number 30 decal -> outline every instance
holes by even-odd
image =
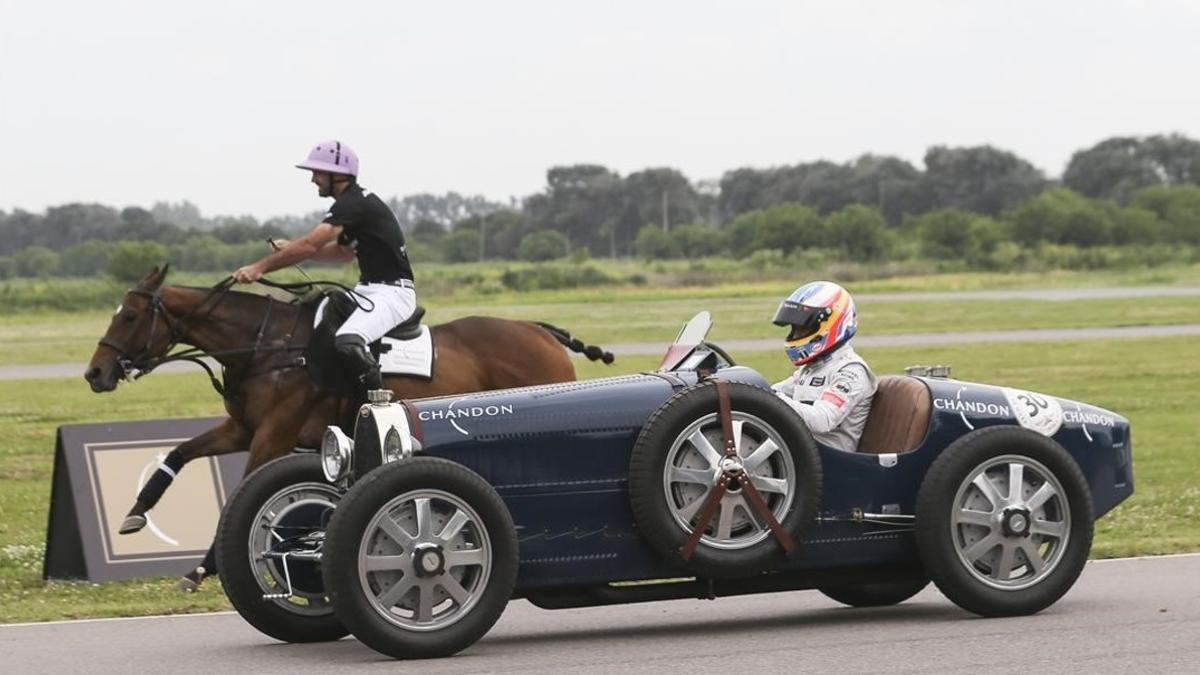
[[[1021,393],[1016,396],[1017,400],[1028,406],[1027,415],[1031,417],[1036,417],[1041,412],[1049,409],[1049,403],[1046,399],[1031,393]]]
[[[1061,426],[1063,419],[1062,408],[1056,399],[1026,391],[1013,389],[1004,389],[1004,394],[1010,405],[1014,416],[1020,425],[1047,436],[1052,436]]]

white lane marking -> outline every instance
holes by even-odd
[[[171,619],[195,617],[208,617],[232,615],[237,615],[236,611],[220,611],[218,612],[207,612],[184,614],[157,615],[130,617],[115,617],[69,620],[63,620],[6,624],[0,624],[0,629],[26,627],[48,626],[70,624],[80,624],[106,622],[114,622]]]
[[[1088,564],[1128,561],[1151,560],[1182,558],[1200,557],[1200,552],[1183,553],[1158,555],[1151,555],[1111,558],[1097,559],[1089,559]]]

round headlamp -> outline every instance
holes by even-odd
[[[340,481],[349,472],[353,447],[353,441],[339,428],[335,426],[328,426],[323,436],[321,450],[322,469],[326,480],[332,483]]]

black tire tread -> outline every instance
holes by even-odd
[[[262,590],[247,564],[249,527],[251,521],[265,500],[287,486],[305,482],[324,481],[319,455],[304,454],[286,456],[272,461],[259,468],[240,484],[227,503],[220,519],[216,541],[216,559],[224,592],[237,612],[250,624],[264,634],[284,642],[301,643],[334,641],[350,633],[333,614],[317,617],[294,614],[271,602],[262,600]]]
[[[679,432],[659,432],[666,425],[674,428],[697,417],[688,409],[698,406],[704,406],[702,415],[717,411],[716,382],[707,381],[676,393],[654,411],[641,430],[631,455],[629,485],[631,507],[637,524],[647,542],[658,554],[688,570],[709,578],[733,578],[749,576],[771,568],[783,560],[783,552],[773,536],[744,551],[716,551],[700,545],[686,565],[677,551],[688,538],[670,518],[661,489],[661,465],[665,450],[655,436]],[[800,448],[789,447],[796,465],[798,492],[790,513],[780,523],[798,546],[805,529],[813,524],[820,503],[822,482],[820,458],[814,440],[800,418],[771,392],[754,385],[727,381],[731,409],[737,411],[741,405],[776,407],[777,420],[768,420],[784,437],[793,436],[799,440]]]
[[[854,585],[820,586],[817,590],[827,597],[845,605],[858,608],[892,606],[903,602],[918,594],[931,582],[926,578],[907,581],[876,582]]]
[[[453,655],[480,639],[498,620],[512,594],[518,569],[518,547],[512,519],[503,501],[488,482],[465,466],[449,460],[430,457],[414,457],[390,463],[376,469],[355,484],[339,505],[327,529],[326,550],[337,553],[326,558],[323,570],[326,587],[334,601],[335,612],[359,640],[376,651],[399,659],[434,658]],[[485,522],[492,544],[492,572],[484,595],[469,615],[441,631],[423,633],[407,633],[382,619],[362,594],[357,569],[360,531],[379,508],[390,499],[410,490],[422,488],[442,489],[468,501]]]
[[[1069,453],[1053,440],[1030,430],[1010,425],[995,425],[978,429],[958,439],[943,451],[926,474],[918,493],[915,525],[918,548],[923,564],[940,591],[959,607],[984,617],[1020,616],[1033,614],[1053,604],[1067,592],[1081,573],[1091,548],[1094,520],[1090,490],[1081,469]],[[1062,484],[1071,512],[1072,527],[1067,550],[1055,570],[1033,587],[1016,591],[1006,591],[984,586],[963,569],[949,537],[949,504],[966,474],[989,457],[1007,454],[1026,455],[1046,466]]]

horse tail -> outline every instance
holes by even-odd
[[[580,340],[571,336],[570,332],[548,323],[535,321],[533,323],[547,331],[565,347],[570,350],[582,354],[592,361],[601,361],[607,365],[612,364],[615,358],[612,353],[594,345],[587,345]]]

